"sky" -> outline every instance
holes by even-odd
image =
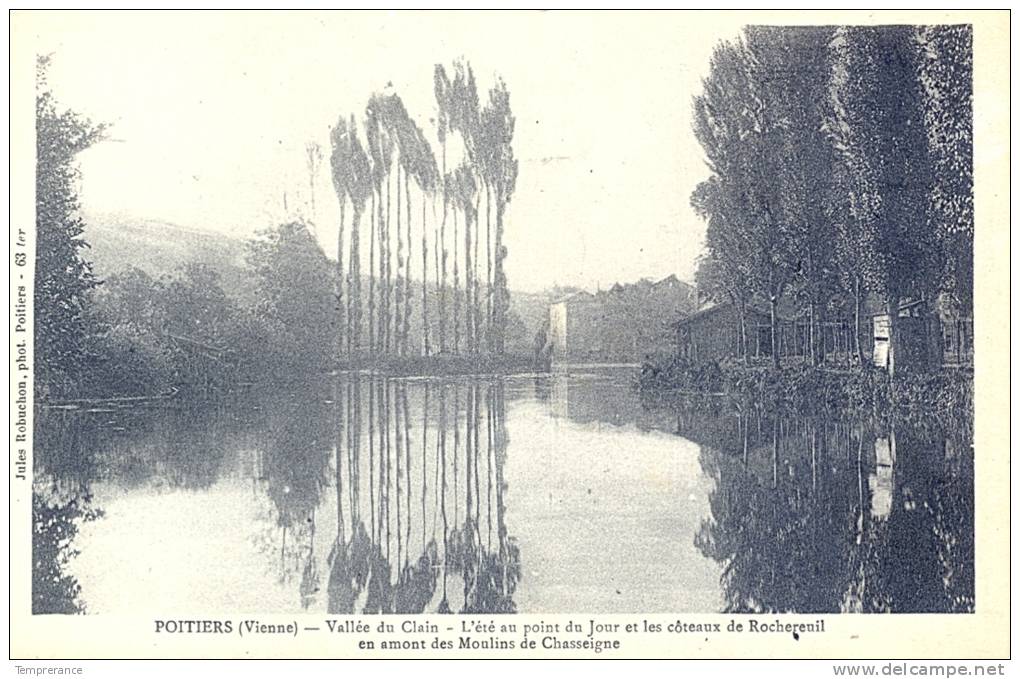
[[[464,58],[473,66],[483,98],[497,74],[507,82],[516,123],[513,147],[521,168],[507,218],[507,273],[511,290],[536,291],[555,285],[574,285],[589,289],[673,274],[690,281],[703,243],[704,225],[689,206],[690,193],[708,172],[691,128],[691,100],[700,90],[714,45],[739,33],[741,14],[521,12],[229,13],[39,13],[14,17],[12,32],[41,53],[51,53],[50,85],[61,104],[110,125],[109,139],[80,155],[82,203],[86,213],[137,217],[246,238],[297,213],[311,216],[304,145],[314,140],[328,150],[329,128],[340,115],[362,117],[370,94],[392,87],[421,127],[432,135],[434,65]],[[325,251],[334,251],[339,208],[325,164],[315,183],[315,220]]]

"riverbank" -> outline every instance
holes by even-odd
[[[433,377],[479,375],[501,375],[543,373],[550,372],[549,363],[526,354],[478,355],[447,355],[390,357],[371,359],[339,365],[339,372],[363,372],[396,377]]]
[[[770,410],[806,414],[837,413],[894,416],[928,424],[971,422],[973,418],[973,371],[963,369],[902,372],[891,379],[886,371],[865,364],[846,371],[803,365],[781,367],[746,365],[734,360],[694,364],[675,361],[663,369],[649,364],[643,365],[639,383],[642,396],[648,400],[669,399],[678,395],[697,396],[724,396],[736,402]]]
[[[42,407],[73,410],[103,408],[122,408],[156,404],[179,396],[213,398],[258,388],[300,385],[334,375],[369,375],[406,378],[427,378],[545,374],[550,372],[550,364],[525,354],[505,354],[501,355],[449,355],[390,357],[363,360],[356,363],[342,363],[335,367],[321,366],[317,368],[304,366],[299,369],[258,373],[239,363],[221,373],[197,382],[189,379],[171,380],[167,377],[143,384],[136,381],[111,385],[98,380],[88,383],[81,393],[73,397],[59,398],[37,396],[36,403]]]

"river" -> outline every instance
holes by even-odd
[[[36,424],[33,605],[36,613],[215,614],[428,612],[623,613],[973,611],[973,453],[969,438],[919,432],[909,427],[842,418],[801,418],[735,410],[718,399],[643,401],[632,370],[580,368],[539,376],[439,379],[330,378],[291,389],[247,393],[205,404],[179,398],[152,408],[39,411]]]

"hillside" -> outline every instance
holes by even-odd
[[[155,277],[170,273],[188,263],[206,264],[221,273],[223,289],[236,299],[248,300],[251,295],[251,287],[244,275],[244,242],[221,234],[188,228],[160,220],[131,218],[112,214],[91,214],[86,216],[85,240],[91,245],[86,257],[92,261],[95,272],[100,279],[133,266]]]
[[[86,218],[85,240],[91,245],[85,256],[92,261],[96,275],[101,279],[131,267],[137,267],[154,277],[172,273],[176,269],[189,263],[205,263],[220,273],[224,290],[229,295],[245,303],[253,302],[253,288],[244,270],[245,242],[219,233],[189,228],[161,220],[128,217],[114,214],[88,214]],[[523,326],[512,327],[508,340],[508,349],[520,352],[531,352],[535,335],[547,319],[549,302],[553,293],[527,293],[511,291],[511,312],[521,319]],[[420,319],[416,313],[412,320],[413,335],[420,334]],[[430,291],[430,302],[434,313],[439,299]],[[411,283],[415,300],[420,296],[420,284]],[[367,289],[367,278],[362,287]]]

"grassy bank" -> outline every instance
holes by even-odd
[[[973,370],[937,370],[921,372],[902,372],[892,379],[886,371],[865,365],[852,370],[832,370],[804,365],[781,367],[746,365],[734,360],[723,361],[695,364],[674,361],[664,368],[646,364],[641,371],[640,387],[644,397],[654,399],[669,398],[677,393],[700,395],[724,395],[736,403],[785,412],[794,412],[806,415],[841,413],[859,415],[893,416],[921,423],[949,425],[956,423],[969,425],[973,417]]]

